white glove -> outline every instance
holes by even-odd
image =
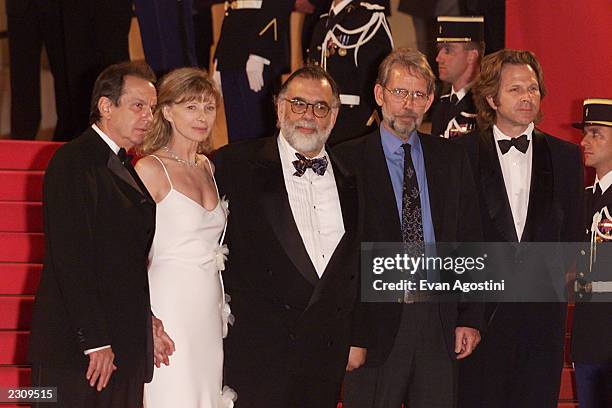
[[[223,96],[221,78],[220,72],[217,69],[217,59],[215,59],[213,63],[213,74],[212,79],[218,90],[221,96]]]
[[[246,72],[249,84],[250,89],[255,92],[259,92],[263,87],[264,83],[263,76],[264,65],[269,65],[270,61],[264,58],[254,54],[250,54],[246,64]]]

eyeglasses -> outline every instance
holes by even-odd
[[[416,106],[422,106],[426,104],[428,99],[428,95],[420,91],[412,91],[400,88],[390,89],[384,86],[382,87],[391,94],[392,98],[398,102],[403,102],[406,98],[410,97],[412,102]]]
[[[290,99],[282,98],[286,101],[290,103],[292,112],[296,114],[301,115],[305,114],[309,106],[312,106],[312,110],[314,115],[318,118],[324,118],[328,115],[332,108],[327,104],[323,102],[309,103],[303,100],[296,98]]]

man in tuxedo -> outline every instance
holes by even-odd
[[[476,110],[472,96],[471,88],[480,68],[480,62],[484,53],[485,46],[483,41],[484,33],[484,17],[460,17],[438,16],[437,21],[437,33],[438,53],[436,59],[438,65],[439,79],[451,85],[450,92],[441,96],[438,103],[434,104],[432,116],[432,135],[450,138],[466,134],[476,129]]]
[[[551,252],[534,254],[533,246],[518,244],[534,242],[579,242],[582,238],[582,211],[583,175],[579,147],[533,128],[541,115],[540,102],[545,93],[541,66],[531,52],[505,49],[483,58],[479,79],[473,88],[480,130],[455,140],[466,147],[479,193],[480,214],[485,242],[508,242],[505,248],[517,250],[510,260],[498,263],[496,272],[504,274],[515,285],[522,284],[509,300],[520,300],[524,294],[531,294],[531,303],[503,303],[488,305],[488,326],[479,347],[470,359],[466,359],[460,366],[459,406],[472,408],[507,407],[544,408],[557,406],[562,366],[566,305],[560,298],[549,296],[564,284],[563,272],[558,266],[559,259]],[[547,301],[533,303],[534,296]]]
[[[380,66],[374,91],[376,100],[383,113],[383,122],[378,130],[361,138],[337,146],[336,150],[342,162],[351,165],[357,177],[363,226],[362,242],[402,242],[408,244],[432,244],[438,242],[479,241],[481,235],[478,217],[476,193],[468,161],[463,149],[447,140],[420,133],[417,129],[433,100],[435,78],[425,56],[420,52],[408,49],[398,49],[387,56]],[[360,407],[399,408],[406,397],[411,408],[446,408],[455,406],[455,360],[467,357],[478,344],[482,313],[479,306],[427,300],[415,302],[408,295],[393,303],[360,303],[357,308],[347,374],[344,385],[344,403],[347,408]]]
[[[131,165],[127,150],[140,143],[152,120],[152,110],[156,103],[155,78],[149,66],[130,63],[122,63],[108,67],[98,78],[94,87],[91,108],[91,127],[77,139],[61,147],[50,162],[44,180],[43,204],[46,245],[44,266],[33,312],[29,357],[32,364],[32,385],[37,386],[58,387],[58,407],[141,407],[143,384],[152,378],[154,355],[147,272],[147,258],[155,228],[155,204]],[[170,339],[156,336],[155,350],[161,350],[158,346]],[[155,359],[166,358],[156,352]]]
[[[575,370],[578,399],[581,408],[602,408],[612,406],[612,316],[612,289],[612,270],[612,181],[612,99],[586,99],[583,104],[583,120],[573,126],[583,130],[584,135],[581,144],[584,150],[585,164],[595,169],[596,177],[594,185],[585,188],[585,241],[589,242],[588,249],[577,267],[578,273],[576,285],[576,304],[574,309],[572,343],[572,358]]]
[[[232,297],[232,310],[237,319],[225,341],[225,382],[239,392],[237,408],[298,408],[335,408],[348,357],[351,313],[355,301],[358,268],[357,211],[357,192],[353,180],[325,147],[325,143],[335,122],[339,106],[339,90],[331,77],[319,67],[309,66],[295,71],[282,86],[276,101],[280,131],[277,136],[231,144],[219,150],[215,157],[219,187],[230,203],[227,236],[230,255],[224,277],[226,290]]]

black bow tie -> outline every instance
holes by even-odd
[[[300,177],[305,173],[308,168],[311,168],[314,172],[320,176],[324,175],[325,172],[328,165],[328,161],[326,157],[313,159],[309,159],[299,153],[294,153],[298,159],[292,162],[296,170],[292,175]]]
[[[117,151],[117,155],[119,159],[124,166],[131,165],[131,162],[134,156],[127,154],[125,148],[120,148],[118,152]]]
[[[527,139],[527,135],[522,135],[519,137],[513,138],[509,140],[506,139],[500,140],[498,142],[502,154],[506,154],[510,149],[513,146],[522,153],[526,153],[529,145],[529,140]]]

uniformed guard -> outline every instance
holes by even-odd
[[[574,314],[572,345],[572,358],[574,362],[579,403],[581,408],[603,408],[612,406],[612,302],[612,272],[612,99],[586,99],[583,106],[583,121],[572,126],[583,129],[584,136],[581,144],[584,150],[585,165],[594,168],[596,173],[595,184],[585,190],[585,231],[588,244],[581,253],[584,262],[578,262],[577,271],[578,276],[574,286],[576,293],[576,304]]]
[[[216,62],[216,69],[220,74],[228,132],[229,142],[244,139],[268,136],[274,132],[276,122],[272,95],[276,85],[280,85],[281,74],[289,70],[289,17],[294,5],[294,1],[282,0],[233,0],[225,2],[225,15],[215,56]]]
[[[439,50],[436,59],[439,71],[439,79],[451,85],[450,92],[441,96],[432,111],[432,135],[451,138],[468,133],[476,129],[477,124],[476,120],[477,112],[472,98],[471,87],[479,71],[480,62],[484,53],[484,17],[464,17],[438,16],[436,29],[438,48]]]
[[[308,56],[310,62],[319,65],[327,71],[339,85],[341,106],[337,120],[328,142],[332,146],[340,142],[361,136],[378,127],[380,122],[373,92],[379,64],[393,48],[393,41],[383,6],[354,0],[334,0],[328,13],[322,15],[314,30]]]

